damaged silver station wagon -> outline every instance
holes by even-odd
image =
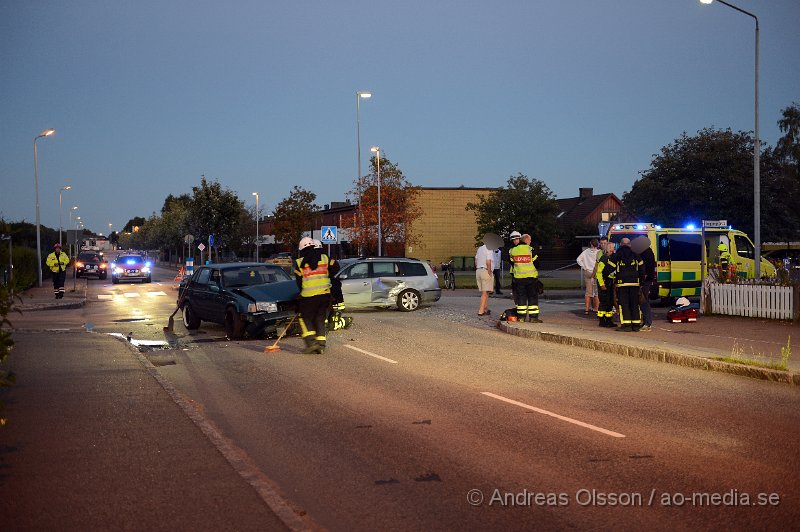
[[[373,257],[369,258],[349,259],[340,260],[342,268],[337,277],[341,282],[346,308],[366,308],[373,307],[388,308],[396,306],[400,311],[410,312],[416,310],[422,305],[429,305],[441,299],[441,290],[436,274],[427,263],[416,259],[408,258]]]

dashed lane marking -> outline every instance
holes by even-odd
[[[156,291],[154,292],[147,292],[147,295],[153,297],[160,296],[164,296],[168,295],[164,292],[162,291]]]
[[[140,294],[136,292],[125,292],[124,295],[125,297],[130,298],[136,298],[140,297]]]
[[[113,300],[114,296],[111,294],[98,294],[97,298],[99,299],[97,300]]]
[[[369,356],[382,360],[389,363],[397,364],[398,362],[394,360],[369,352],[351,345],[345,343],[345,347],[356,351]]]
[[[625,435],[612,431],[587,423],[567,417],[517,401],[489,392],[482,392],[483,395],[514,405],[529,409],[536,412],[570,423],[614,437],[619,438],[625,438]]]

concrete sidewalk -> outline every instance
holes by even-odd
[[[86,333],[14,333],[15,347],[4,368],[17,373],[17,384],[2,391],[8,423],[0,429],[0,519],[6,530],[279,530],[309,528],[305,520],[284,503],[270,483],[235,450],[193,407],[162,381],[151,364],[120,341],[100,334],[87,341]]]
[[[648,332],[627,333],[599,327],[597,318],[593,314],[585,315],[583,311],[583,294],[574,294],[581,302],[578,310],[564,310],[542,314],[543,324],[500,322],[499,327],[508,333],[575,346],[706,369],[789,383],[800,384],[800,324],[783,321],[717,315],[699,316],[697,323],[671,323],[666,320],[667,308],[653,307],[653,329]],[[788,344],[791,352],[786,361],[787,371],[780,371],[763,367],[783,362],[781,350]],[[733,364],[714,360],[730,357],[755,361],[760,365]],[[513,306],[509,299],[509,308]]]

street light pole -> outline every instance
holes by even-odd
[[[72,189],[71,185],[66,185],[60,189],[59,194],[59,242],[63,247],[62,236],[63,216],[62,199],[62,195],[63,191]]]
[[[357,111],[357,150],[358,172],[357,190],[358,196],[359,228],[363,225],[363,219],[361,211],[361,166],[360,131],[360,98],[371,98],[371,92],[359,91],[356,93]]]
[[[256,212],[255,210],[256,228],[255,251],[256,262],[259,262],[259,192],[253,192],[252,195],[256,197]]]
[[[41,248],[40,225],[40,209],[38,189],[38,157],[36,139],[49,136],[56,132],[54,129],[50,128],[43,131],[33,139],[34,158],[35,180],[35,198],[36,202],[35,206],[37,246],[37,256],[38,264],[37,268],[38,276],[38,287],[42,287],[42,267]]]
[[[755,251],[755,277],[760,279],[761,265],[761,240],[760,207],[760,152],[759,117],[759,24],[757,16],[749,12],[723,0],[716,0],[719,2],[741,13],[751,17],[755,20],[755,80],[754,101],[755,114],[754,165],[754,229]],[[710,4],[715,0],[699,0],[704,4]]]
[[[377,171],[377,201],[378,199],[377,207],[377,220],[378,252],[378,256],[382,257],[382,237],[381,214],[381,188],[380,165],[380,147],[374,145],[371,149],[372,152],[376,153]]]

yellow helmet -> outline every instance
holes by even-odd
[[[721,243],[718,246],[718,251],[723,252],[727,252],[728,250],[727,244]]]

